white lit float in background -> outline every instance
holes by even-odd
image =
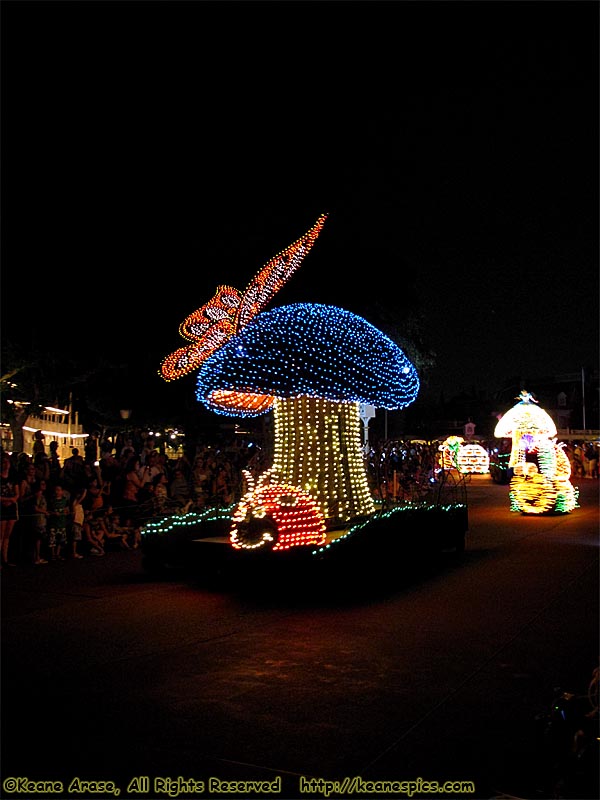
[[[456,436],[450,436],[438,447],[441,452],[441,466],[443,470],[457,469],[460,473],[467,474],[485,474],[489,472],[489,467],[490,461],[488,452],[480,445],[476,443],[470,443],[464,444],[464,437]]]
[[[563,445],[556,442],[556,426],[551,417],[538,406],[537,402],[529,392],[523,390],[518,397],[519,402],[499,420],[494,435],[498,438],[512,438],[512,447],[508,467],[514,471],[509,486],[511,510],[527,514],[568,513],[578,506],[578,490],[570,483],[571,466]]]

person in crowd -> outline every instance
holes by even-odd
[[[70,533],[71,555],[73,559],[82,559],[83,555],[77,551],[83,538],[83,527],[85,519],[85,511],[84,504],[87,494],[87,488],[81,488],[74,496],[71,502],[71,520]]]
[[[198,453],[194,460],[192,475],[193,494],[195,499],[195,506],[201,509],[206,503],[206,499],[209,493],[209,472],[205,462],[205,457],[203,453]]]
[[[36,474],[36,469],[32,459],[27,464],[23,463],[24,469],[20,476],[20,503],[23,499],[27,500],[31,497],[33,485],[38,477]]]
[[[33,448],[32,448],[34,459],[36,455],[41,454],[45,455],[45,436],[41,430],[34,431],[33,442]]]
[[[147,463],[147,459],[149,455],[155,452],[155,440],[152,436],[147,436],[144,442],[144,444],[140,452],[140,461],[143,468]]]
[[[18,476],[19,480],[21,480],[27,471],[28,468],[32,462],[32,457],[28,453],[25,452],[13,453],[15,459],[14,463]]]
[[[31,544],[34,539],[34,506],[35,502],[34,487],[36,480],[36,470],[32,460],[29,460],[19,483],[18,522],[15,527],[14,544],[19,554],[17,558],[23,557],[28,560],[31,548]]]
[[[126,517],[132,518],[137,521],[139,514],[139,494],[144,484],[139,474],[141,466],[139,456],[133,455],[128,460],[124,468],[124,478],[122,494],[120,501],[122,509],[121,518],[123,522]]]
[[[140,468],[139,475],[142,482],[142,487],[138,493],[139,514],[138,521],[151,519],[154,515],[155,485],[154,480],[163,473],[163,469],[159,462],[159,452],[155,450],[148,453],[146,457],[146,464]]]
[[[99,433],[94,430],[87,438],[84,445],[84,461],[86,464],[93,465],[98,461],[98,447]]]
[[[589,457],[590,467],[590,476],[594,479],[598,479],[599,475],[598,470],[599,452],[599,448],[598,444],[592,443],[592,452]]]
[[[137,453],[133,444],[133,439],[130,437],[126,437],[121,448],[119,452],[119,458],[126,461]]]
[[[48,563],[47,559],[42,557],[42,545],[47,545],[48,535],[48,519],[49,515],[48,504],[46,495],[47,485],[45,480],[38,480],[34,485],[34,502],[32,528],[33,542],[33,561],[34,565],[44,565]]]
[[[75,447],[71,449],[72,455],[64,460],[62,475],[62,485],[71,495],[76,493],[79,490],[86,487],[87,479],[84,459],[80,454],[78,448]]]
[[[36,453],[33,458],[33,462],[37,481],[42,480],[48,482],[50,475],[50,461],[48,456],[44,453]]]
[[[0,524],[2,565],[12,567],[16,565],[9,557],[9,549],[11,536],[18,517],[19,486],[16,478],[11,470],[12,464],[10,456],[2,452],[0,478]]]
[[[167,514],[169,510],[170,501],[168,488],[169,484],[168,477],[165,472],[161,472],[153,478],[153,516],[161,516]]]
[[[62,475],[62,467],[59,455],[58,456],[59,444],[56,440],[52,440],[49,445],[49,475],[47,479],[48,487],[51,489],[57,483],[61,481]]]
[[[68,540],[67,529],[69,522],[69,497],[61,484],[57,484],[54,488],[48,502],[49,520],[49,527],[48,544],[51,560],[64,560],[63,552]]]
[[[174,466],[174,470],[180,469],[182,473],[187,481],[191,481],[192,469],[192,464],[187,454],[185,452],[176,459]]]
[[[119,514],[113,513],[113,523],[116,529],[126,534],[128,543],[131,549],[139,549],[141,542],[141,531],[139,525],[135,524],[132,518],[126,518],[124,524],[121,523]]]
[[[215,493],[218,505],[226,506],[234,501],[233,491],[228,465],[224,463],[218,467],[215,483]]]
[[[120,523],[119,516],[116,512],[106,514],[103,518],[103,522],[105,531],[104,542],[105,550],[122,549],[130,549],[128,532],[121,527]]]
[[[146,500],[150,493],[150,488],[153,484],[154,478],[163,472],[163,469],[159,466],[158,459],[159,455],[157,451],[152,451],[146,455],[146,460],[145,465],[140,465],[139,473],[138,473],[142,483],[140,500],[142,501]]]
[[[573,477],[577,478],[584,477],[584,452],[581,443],[575,441],[573,448]]]
[[[143,447],[145,435],[140,427],[136,427],[131,431],[130,436],[135,453],[139,455]]]
[[[85,509],[96,511],[104,507],[104,497],[102,487],[95,475],[91,475],[88,479],[87,487],[81,487],[86,489],[84,496],[84,500],[83,504]]]
[[[182,469],[177,466],[174,471],[173,477],[169,485],[169,496],[175,507],[182,512],[186,512],[189,508],[192,502],[192,491],[190,483],[186,478]]]
[[[101,512],[94,512],[90,510],[84,511],[83,533],[83,537],[89,549],[90,554],[96,556],[105,556],[105,551],[104,541],[105,539],[105,528],[102,519],[96,515]]]
[[[119,477],[120,477],[121,467],[119,462],[112,453],[112,447],[104,445],[102,451],[99,467],[103,490],[105,497],[105,504],[109,506],[115,506],[118,499]]]
[[[584,459],[584,478],[591,479],[598,476],[598,452],[596,447],[592,442],[588,442],[585,446],[583,455]]]
[[[170,462],[168,458],[165,453],[156,450],[155,453],[156,460],[155,462],[161,471],[169,476]]]

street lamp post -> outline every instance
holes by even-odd
[[[128,433],[128,421],[132,413],[132,409],[121,409],[119,413],[120,413],[121,419],[124,421],[125,425],[125,435],[129,434]]]
[[[582,423],[583,421],[582,427],[585,432],[586,428],[586,419],[585,396],[585,371],[583,366],[581,369],[581,375],[582,397]]]

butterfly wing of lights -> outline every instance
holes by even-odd
[[[211,300],[189,315],[179,327],[180,336],[193,343],[178,349],[163,360],[159,373],[166,381],[172,381],[198,369],[204,361],[251,321],[283,286],[298,267],[318,236],[328,215],[322,214],[305,234],[271,259],[254,277],[243,294],[233,287],[220,284]]]

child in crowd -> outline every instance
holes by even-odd
[[[154,516],[161,516],[168,513],[169,501],[169,493],[168,488],[169,482],[168,477],[165,472],[161,472],[152,478],[153,491],[152,495],[153,501],[153,512]]]
[[[49,529],[48,544],[51,557],[51,560],[64,560],[62,553],[67,543],[67,530],[69,515],[69,506],[68,497],[61,484],[56,484],[52,493],[48,504],[49,518]]]
[[[48,534],[47,533],[49,511],[46,496],[46,481],[40,480],[34,484],[34,500],[32,526],[34,552],[33,556],[35,565],[41,565],[46,564],[49,562],[41,556],[41,549],[42,543],[46,543]]]
[[[119,513],[113,512],[107,515],[104,519],[105,536],[104,540],[106,549],[130,549],[128,541],[128,532],[122,528],[119,523]]]
[[[98,512],[94,512],[90,509],[85,511],[83,527],[83,536],[90,549],[90,554],[96,556],[105,556],[105,551],[104,541],[105,537],[105,528],[101,518],[97,516]]]
[[[191,485],[185,476],[184,471],[180,468],[175,468],[172,479],[169,485],[168,490],[170,498],[173,504],[173,510],[177,513],[186,513],[189,509],[192,503],[192,494]]]
[[[84,557],[77,551],[78,543],[82,541],[85,512],[83,504],[87,491],[84,487],[75,492],[75,495],[71,505],[72,520],[71,525],[71,535],[72,557],[76,559],[81,559]]]
[[[140,546],[141,536],[140,527],[135,524],[134,520],[128,517],[125,518],[123,523],[120,523],[120,516],[116,512],[113,516],[113,522],[115,529],[122,532],[126,535],[128,544],[130,549],[136,549]]]

